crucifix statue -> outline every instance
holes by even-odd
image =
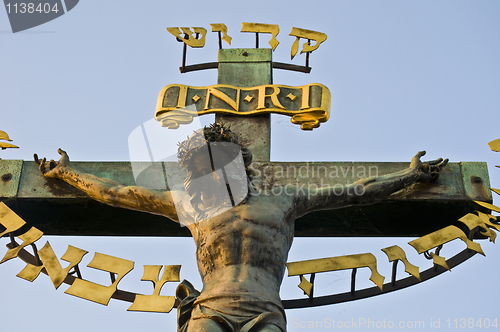
[[[269,160],[269,115],[242,119],[235,116],[218,116],[215,124],[196,131],[186,140],[179,144],[178,155],[179,163],[187,172],[183,190],[158,191],[136,186],[122,185],[112,180],[86,173],[73,166],[66,152],[59,148],[59,162],[35,159],[44,177],[59,179],[82,191],[93,199],[112,206],[141,211],[162,216],[187,226],[196,244],[198,268],[203,282],[203,288],[199,294],[187,283],[182,283],[177,290],[184,293],[184,299],[178,307],[179,331],[239,331],[243,332],[270,331],[286,331],[286,318],[279,294],[279,290],[285,271],[288,253],[293,242],[295,219],[315,211],[373,204],[415,183],[435,181],[447,161],[442,159],[426,162],[420,160],[426,151],[418,152],[407,169],[381,176],[364,178],[333,191],[329,188],[316,188],[304,190],[290,185],[278,193],[258,191],[254,185],[258,178],[251,169],[252,159]],[[248,74],[238,82],[235,73],[228,73],[232,68],[238,71],[246,70],[228,61],[228,66],[219,63],[219,83],[228,83],[223,80],[230,76],[233,85],[272,83],[268,58],[267,77],[256,82],[249,82]],[[245,59],[239,66],[255,66],[247,51],[221,50],[222,57],[239,56]],[[242,125],[257,124],[249,131],[236,132]],[[274,104],[273,95],[268,94],[267,98]],[[262,132],[256,134],[257,128]]]
[[[372,204],[414,183],[435,181],[447,160],[442,159],[426,162],[420,160],[426,151],[419,152],[412,160],[409,168],[385,176],[365,178],[346,186],[339,195],[327,188],[319,188],[313,191],[294,190],[290,188],[278,194],[271,193],[265,195],[255,191],[249,167],[252,161],[251,151],[240,146],[238,136],[223,125],[217,123],[196,132],[179,146],[179,158],[187,173],[184,192],[156,191],[136,186],[124,186],[111,180],[82,172],[72,166],[67,153],[60,149],[61,158],[58,162],[35,159],[44,177],[60,179],[81,190],[93,199],[106,204],[160,215],[185,224],[190,231],[196,244],[198,268],[204,285],[201,293],[185,305],[181,304],[178,309],[188,313],[189,319],[184,318],[179,327],[179,331],[286,331],[286,319],[279,295],[279,290],[285,270],[288,253],[293,240],[295,219],[308,213],[320,210],[337,209],[347,206]],[[219,172],[214,171],[231,164],[233,171]],[[208,155],[203,151],[205,147],[211,151]],[[226,188],[230,189],[228,195],[224,195]]]
[[[154,190],[136,185],[125,185],[108,178],[90,174],[73,166],[66,152],[59,148],[60,161],[39,160],[35,154],[35,161],[44,177],[62,180],[99,202],[109,205],[159,215],[186,226],[195,241],[197,262],[203,285],[201,292],[197,292],[187,281],[178,286],[178,297],[182,300],[178,306],[179,331],[238,331],[243,332],[286,331],[286,317],[279,293],[286,266],[288,254],[295,234],[295,220],[318,211],[374,204],[416,183],[430,183],[436,181],[448,160],[420,161],[426,151],[417,152],[408,168],[378,176],[369,176],[336,188],[315,186],[304,189],[299,183],[288,183],[279,192],[259,190],[257,183],[261,180],[251,166],[253,161],[270,162],[270,114],[257,115],[248,110],[251,117],[240,118],[237,113],[254,105],[255,109],[292,109],[294,100],[301,111],[311,109],[314,98],[329,103],[329,93],[325,86],[313,85],[299,88],[299,93],[287,86],[272,86],[272,63],[270,49],[221,49],[219,53],[219,86],[196,88],[174,85],[165,87],[160,96],[156,114],[162,125],[176,128],[184,115],[176,112],[171,118],[162,113],[185,107],[188,100],[200,114],[211,108],[231,110],[230,114],[217,112],[215,123],[195,132],[179,145],[177,157],[186,174],[183,189]],[[314,116],[295,114],[291,122],[302,124],[302,129],[312,129],[319,125],[315,117],[318,113],[310,112]],[[287,97],[279,97],[280,91]],[[298,94],[303,101],[296,100]]]
[[[316,128],[329,117],[330,93],[326,87],[317,83],[296,87],[273,84],[273,68],[298,70],[295,66],[273,63],[271,49],[258,49],[258,38],[256,49],[220,49],[218,64],[186,66],[183,61],[182,72],[218,67],[218,84],[207,87],[194,87],[172,84],[165,87],[159,97],[155,117],[164,127],[175,128],[191,121],[193,116],[216,112],[215,123],[199,129],[178,145],[175,181],[182,177],[183,185],[177,186],[168,178],[164,191],[142,185],[135,176],[132,181],[129,163],[72,163],[67,153],[59,148],[60,161],[35,158],[36,168],[33,162],[5,161],[0,196],[34,222],[42,222],[47,234],[106,235],[179,235],[187,229],[195,241],[197,262],[203,285],[199,292],[188,282],[184,280],[177,288],[178,332],[208,331],[213,332],[286,332],[285,308],[279,294],[292,242],[295,236],[419,236],[443,226],[425,217],[429,214],[440,214],[452,219],[471,209],[472,200],[489,201],[486,190],[489,186],[485,165],[474,163],[451,164],[446,167],[448,160],[439,159],[423,162],[424,151],[417,152],[409,164],[379,163],[382,174],[354,176],[355,164],[351,163],[342,171],[344,178],[340,180],[326,173],[339,168],[333,163],[317,163],[310,178],[308,165],[293,163],[286,164],[300,175],[277,176],[276,171],[284,166],[270,161],[271,112],[292,115],[292,121],[306,131]],[[383,207],[374,212],[385,214],[374,227],[368,217],[364,216],[363,227],[350,227],[352,219],[335,216],[329,210],[362,209],[383,201],[393,206],[390,215]],[[53,218],[30,218],[28,214],[55,209],[60,212]],[[299,38],[315,36],[311,31],[294,28],[291,34]],[[83,202],[87,205],[84,209],[97,218],[72,211]],[[148,213],[144,216],[128,211],[126,215],[110,206]],[[186,227],[181,230],[168,226],[165,218]],[[244,29],[258,33],[262,25],[256,28],[244,23]],[[163,173],[172,166],[161,160]],[[198,37],[201,28],[196,28],[197,37],[190,42],[201,41]],[[421,214],[406,216],[407,212],[416,210]],[[310,72],[308,64],[298,71]],[[281,190],[263,189],[264,184]],[[306,168],[307,176],[302,177],[301,168]],[[83,194],[100,203],[91,203]],[[109,179],[118,173],[120,180]],[[383,278],[377,285],[382,291]],[[71,225],[66,230],[63,220]],[[407,223],[400,223],[403,214]],[[273,27],[273,39],[278,32]],[[311,287],[308,294],[312,303]],[[161,142],[173,145],[179,142]],[[178,29],[169,32],[180,34]],[[424,253],[429,248],[421,246]],[[293,274],[303,276],[304,272]]]

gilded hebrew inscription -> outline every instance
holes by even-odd
[[[242,27],[241,32],[267,33],[273,34],[272,35],[272,37],[269,43],[273,50],[274,52],[279,43],[276,37],[278,37],[277,36],[279,32],[279,26],[274,24],[249,23],[242,23]]]
[[[297,37],[293,44],[291,50],[291,59],[293,59],[298,51],[300,38],[316,41],[314,45],[310,45],[310,42],[305,42],[300,53],[309,53],[317,49],[320,45],[323,42],[327,39],[327,35],[323,33],[315,31],[304,29],[293,27],[289,35]]]
[[[63,269],[49,242],[45,242],[47,243],[37,252],[43,264],[42,266],[36,266],[28,264],[17,276],[26,280],[31,281],[36,279],[43,268],[45,268],[56,290],[63,283],[70,270],[75,266],[80,263],[84,255],[88,253],[87,251],[69,245],[65,253],[61,258],[63,260],[69,263],[67,267]]]
[[[135,301],[133,303],[128,309],[128,311],[160,312],[169,313],[174,306],[175,302],[175,296],[161,296],[160,293],[161,289],[166,282],[173,281],[177,282],[180,281],[179,276],[181,265],[171,265],[163,267],[164,271],[160,280],[159,275],[162,265],[144,265],[144,274],[141,280],[144,281],[151,281],[154,285],[154,291],[152,295],[136,295]]]
[[[230,46],[232,38],[227,34],[227,27],[225,24],[221,23],[216,23],[218,24],[210,24],[210,25],[212,28],[212,32],[221,32],[223,36],[222,37],[221,39],[228,43]]]
[[[117,276],[110,286],[105,286],[81,279],[75,279],[74,283],[65,291],[65,293],[105,305],[107,305],[110,299],[116,290],[118,284],[122,278],[134,268],[134,262],[127,260],[99,253],[95,253],[94,257],[90,263],[86,266],[96,269],[109,272],[113,274],[117,274]]]
[[[451,241],[455,239],[460,239],[467,244],[467,248],[484,255],[480,245],[468,239],[466,235],[456,226],[449,226],[409,242],[410,245],[415,248],[419,254],[426,252],[431,249],[439,246]],[[435,253],[430,253],[431,257],[432,257],[435,264],[440,265],[449,270],[449,269],[444,258],[440,256]]]
[[[2,202],[0,202],[0,224],[4,226],[7,229],[0,234],[0,238],[1,237],[7,234],[15,231],[19,229],[24,225],[25,225],[25,221],[16,214]]]
[[[20,250],[21,250],[27,246],[35,242],[41,238],[43,234],[44,233],[34,227],[33,226],[30,230],[23,234],[17,237],[23,241],[19,246],[8,250],[4,257],[3,258],[0,262],[0,264],[13,258],[17,257],[18,254]]]
[[[468,227],[472,234],[469,235],[473,236],[474,230],[478,228],[480,233],[490,239],[490,241],[494,242],[497,236],[495,232],[488,228],[486,223],[482,220],[484,219],[472,213],[469,213],[458,220],[463,223]],[[488,221],[489,224],[495,226],[489,220]],[[480,213],[482,212],[477,212]]]
[[[205,44],[205,39],[207,32],[206,28],[198,27],[192,27],[194,28],[184,27],[179,28],[177,27],[170,27],[166,30],[177,38],[182,41],[189,46],[195,48],[202,48]],[[188,36],[188,38],[184,38],[184,36]]]
[[[404,263],[405,269],[406,272],[412,275],[419,280],[421,280],[420,277],[419,268],[416,266],[412,264],[407,260],[406,255],[402,248],[396,245],[382,249],[381,250],[388,256],[389,260],[389,262],[392,262],[398,260],[402,261]]]
[[[375,256],[370,253],[362,253],[364,254],[359,254],[333,257],[303,261],[287,263],[288,272],[288,276],[300,275],[324,272],[367,267],[372,271],[370,278],[382,291],[383,285],[384,277],[377,272],[377,262]]]

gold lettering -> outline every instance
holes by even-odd
[[[281,105],[277,97],[280,92],[280,90],[278,86],[272,85],[268,85],[270,86],[259,86],[258,89],[259,93],[257,110],[269,108],[265,106],[265,101],[267,97],[271,98],[271,100],[274,106],[281,109],[287,109]],[[274,90],[271,94],[266,94],[266,87]]]
[[[458,227],[454,226],[449,226],[434,232],[421,237],[408,243],[416,249],[419,254],[446,243],[451,241],[455,239],[460,239],[467,244],[467,248],[479,253],[485,255],[478,243],[475,243],[467,238],[467,237]],[[432,257],[435,264],[440,265],[449,270],[449,269],[444,258],[433,253],[429,253]]]
[[[279,43],[276,38],[279,33],[279,26],[277,25],[272,24],[250,23],[242,23],[242,28],[241,32],[267,33],[271,33],[272,37],[269,43],[273,50],[274,52]]]
[[[2,202],[0,202],[0,224],[7,229],[1,233],[0,232],[0,237],[4,236],[4,235],[15,231],[19,229],[24,225],[25,225],[25,221],[21,218]],[[28,245],[40,239],[43,234],[44,233],[34,227],[33,227],[23,234],[17,237],[23,241],[22,244],[8,250],[3,258],[0,262],[0,264],[13,258],[17,257],[19,251]]]
[[[364,267],[370,268],[371,272],[370,280],[372,280],[382,291],[383,285],[384,277],[378,273],[376,259],[374,255],[370,253],[362,253],[364,254],[359,254],[333,257],[303,261],[287,263],[288,272],[288,276],[302,275],[323,272],[334,271]]]
[[[497,140],[494,140],[488,143],[489,146],[492,151],[500,152],[500,139],[495,139]]]
[[[459,219],[459,221],[465,224],[469,229],[472,234],[469,235],[469,236],[474,234],[472,233],[476,231],[474,230],[479,227],[480,229],[480,233],[485,236],[489,237],[491,242],[495,242],[496,236],[497,236],[495,232],[488,228],[484,222],[483,223],[483,218],[471,213],[470,213],[465,216]],[[487,216],[483,214],[483,215],[487,217]],[[480,213],[482,212],[477,212]]]
[[[223,35],[222,40],[226,41],[230,46],[232,38],[227,34],[227,27],[225,24],[221,23],[216,23],[218,24],[210,24],[210,25],[212,28],[212,32],[222,32]]]
[[[190,47],[197,48],[203,47],[205,43],[205,39],[207,31],[205,28],[199,27],[191,27],[193,28],[185,27],[181,27],[180,29],[177,27],[170,27],[166,30],[177,38],[181,40]],[[181,31],[186,35],[189,36],[188,39],[183,38]],[[197,37],[192,33],[201,35]]]
[[[209,104],[210,96],[212,95],[220,99],[225,102],[230,106],[236,111],[238,111],[239,105],[240,92],[240,88],[234,88],[236,91],[236,100],[232,99],[223,92],[212,87],[208,87],[204,110],[206,110],[210,109]]]
[[[498,231],[500,231],[500,225],[496,224],[494,224],[489,220],[492,219],[496,220],[498,219],[494,216],[488,214],[488,215],[478,211],[478,215],[485,224],[493,228]]]
[[[6,228],[5,232],[0,233],[0,237],[4,236],[4,235],[15,231],[19,229],[24,225],[25,225],[25,221],[21,218],[15,213],[6,205],[2,202],[0,202],[0,224]]]
[[[175,302],[175,296],[163,296],[159,295],[162,287],[166,282],[173,281],[180,281],[179,276],[181,265],[174,265],[164,266],[164,271],[160,280],[159,275],[162,265],[144,265],[144,274],[141,280],[144,281],[152,281],[154,285],[154,290],[152,295],[137,295],[132,305],[128,309],[128,311],[159,312],[169,313],[174,306]]]
[[[300,87],[302,88],[302,102],[300,110],[308,109],[310,108],[309,101],[310,97],[309,95],[310,89],[310,85]]]
[[[474,199],[474,202],[484,207],[489,210],[492,210],[496,212],[500,212],[500,207],[493,205],[489,203],[480,201],[475,201]]]
[[[17,257],[19,251],[28,245],[33,243],[40,239],[43,234],[44,233],[34,227],[33,227],[25,233],[17,237],[23,241],[24,242],[16,247],[15,247],[8,250],[3,258],[0,262],[0,264],[1,264],[13,258]]]
[[[403,262],[405,267],[405,271],[410,274],[417,278],[420,282],[420,276],[418,267],[410,263],[409,262],[406,257],[405,253],[402,248],[396,245],[382,249],[381,250],[388,256],[389,262],[393,262],[394,261],[399,260]]]
[[[26,280],[32,282],[36,279],[44,267],[43,265],[39,266],[31,265],[33,264],[28,263],[23,270],[20,271],[16,276],[18,277]]]
[[[186,106],[187,90],[187,86],[183,85],[178,85],[180,90],[179,91],[178,101],[177,104],[176,108],[183,108]]]
[[[29,264],[16,276],[31,282],[37,278],[43,268],[45,268],[56,290],[63,283],[70,270],[75,266],[80,263],[84,255],[88,253],[87,251],[69,245],[65,253],[61,258],[63,260],[69,262],[69,265],[63,269],[52,248],[49,242],[46,242],[43,248],[38,251],[38,253],[43,264],[42,266],[36,266]]]
[[[94,257],[90,263],[86,266],[108,272],[118,275],[117,276],[110,286],[105,286],[77,278],[74,282],[65,292],[65,293],[105,305],[107,305],[110,299],[116,290],[118,284],[122,278],[134,268],[134,262],[127,260],[99,253],[95,253]]]
[[[161,126],[173,129],[178,128],[180,124],[192,123],[193,116],[199,116],[214,113],[227,115],[250,116],[261,114],[275,113],[292,116],[291,122],[300,125],[302,130],[312,130],[328,120],[330,109],[330,93],[326,87],[320,84],[310,84],[305,86],[293,87],[282,85],[267,85],[244,88],[220,84],[210,86],[198,87],[179,85],[166,85],[159,94],[155,115],[155,119],[160,122]],[[299,105],[293,105],[289,111],[281,103],[280,94],[283,88],[292,90],[292,96],[302,96],[302,100]],[[198,108],[190,103],[189,97],[194,89],[198,93],[190,99],[199,104]],[[240,102],[243,90],[245,94],[243,105],[240,109]],[[213,97],[218,98],[215,103]]]
[[[297,52],[299,47],[299,38],[303,38],[316,41],[315,45],[310,45],[310,42],[305,42],[302,49],[301,54],[311,52],[317,49],[320,45],[323,42],[327,39],[327,35],[323,33],[315,31],[304,29],[293,27],[289,35],[297,37],[292,46],[291,51],[291,59],[293,59]]]

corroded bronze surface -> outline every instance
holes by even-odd
[[[161,215],[186,225],[193,237],[197,246],[198,265],[204,286],[201,294],[194,304],[193,317],[198,319],[189,321],[189,330],[195,331],[214,324],[212,320],[201,318],[200,308],[210,312],[223,312],[228,324],[257,324],[254,316],[243,319],[238,309],[228,306],[228,300],[238,298],[238,306],[255,305],[256,301],[260,303],[261,312],[269,317],[262,324],[285,330],[284,313],[279,295],[279,290],[288,254],[294,235],[294,223],[296,218],[318,210],[335,209],[350,205],[372,204],[414,183],[435,181],[446,162],[439,159],[425,164],[419,160],[426,152],[419,152],[406,170],[378,177],[364,178],[344,187],[341,194],[336,194],[329,188],[312,188],[264,194],[255,190],[251,180],[240,167],[248,168],[250,160],[246,159],[239,164],[229,163],[225,166],[214,164],[214,158],[205,158],[199,153],[191,155],[191,165],[187,165],[188,177],[185,183],[186,191],[155,191],[135,186],[124,186],[109,179],[99,178],[75,169],[64,151],[60,150],[61,158],[58,162],[35,159],[39,165],[40,170],[45,177],[60,179],[79,189],[92,198],[106,204]],[[234,154],[234,146],[230,146],[230,150],[213,150],[219,145],[206,141],[206,145],[214,155]],[[228,188],[229,199],[222,199],[218,191],[214,191],[213,187]],[[247,190],[246,198],[238,203],[236,199],[238,190]],[[234,181],[245,186],[233,187]],[[234,141],[227,141],[222,146],[226,147]],[[197,139],[199,133],[194,133],[191,139]],[[225,134],[220,136],[224,142]],[[227,173],[218,171],[223,168]],[[187,143],[183,146],[194,146]]]
[[[376,236],[419,237],[447,226],[466,214],[479,208],[472,200],[492,203],[491,192],[486,197],[480,194],[490,187],[486,163],[461,162],[448,164],[442,171],[438,180],[431,184],[419,184],[408,187],[375,205],[353,206],[333,211],[316,211],[295,220],[295,237]],[[0,199],[31,225],[41,229],[46,235],[113,236],[190,236],[188,230],[173,223],[165,223],[161,216],[116,208],[96,202],[75,188],[61,181],[40,177],[38,167],[33,161],[11,160],[0,160]],[[261,178],[254,181],[259,191],[265,192],[285,190],[285,186],[291,183],[306,187],[335,187],[356,181],[363,177],[386,175],[408,167],[409,163],[399,162],[253,162],[251,167]],[[111,178],[126,187],[136,184],[130,162],[72,162],[75,168],[98,177]],[[176,183],[182,183],[187,173],[175,162],[163,162],[163,166]],[[482,179],[480,191],[473,185],[468,185],[471,181],[469,169],[475,170],[472,174]],[[149,170],[144,170],[144,177],[155,179]],[[407,222],[399,222],[403,217]]]

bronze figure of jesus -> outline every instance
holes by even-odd
[[[60,158],[59,162],[35,159],[44,177],[60,179],[79,189],[95,200],[109,205],[161,215],[187,226],[196,244],[197,265],[203,282],[203,288],[197,298],[191,302],[188,318],[178,331],[243,332],[286,332],[286,318],[279,294],[279,290],[284,274],[288,255],[294,236],[294,223],[297,218],[314,211],[343,208],[348,206],[372,204],[414,183],[435,181],[448,160],[420,161],[426,151],[418,152],[407,169],[388,175],[361,179],[334,193],[328,188],[282,191],[278,194],[257,192],[252,183],[253,175],[250,168],[251,152],[239,146],[238,136],[222,125],[216,124],[196,132],[179,147],[179,160],[187,172],[184,191],[158,191],[135,186],[124,186],[106,178],[99,178],[73,168],[65,151],[59,149]],[[231,160],[241,160],[232,164],[234,171],[217,172],[216,164],[229,165]],[[200,152],[203,144],[211,151],[209,155]],[[364,187],[362,191],[354,189],[360,186]]]

